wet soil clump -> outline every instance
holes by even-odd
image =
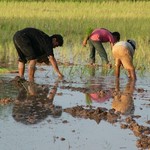
[[[94,108],[90,107],[90,108],[87,106],[74,106],[76,107],[68,108],[64,109],[64,112],[71,114],[73,117],[77,117],[81,118],[94,120],[99,124],[101,120],[107,121],[108,122],[112,124],[119,122],[121,123],[120,126],[121,129],[130,129],[137,138],[138,136],[138,139],[136,143],[137,148],[148,149],[150,148],[150,127],[143,126],[138,124],[133,118],[137,116],[131,116],[127,117],[124,121],[126,123],[122,123],[122,117],[121,113],[117,112],[117,114],[114,109],[107,110],[106,108],[100,108],[102,107]]]

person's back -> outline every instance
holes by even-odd
[[[131,44],[129,42],[125,41],[119,41],[121,42],[117,42],[114,46],[115,47],[117,46],[121,46],[129,50],[129,51],[131,55],[132,58],[133,56],[135,51]]]
[[[95,41],[99,41],[103,43],[105,42],[109,42],[114,44],[115,41],[112,34],[109,30],[102,28],[98,28],[100,29],[96,29],[91,33],[90,38],[91,40]]]
[[[52,49],[52,45],[50,36],[45,33],[42,31],[38,29],[34,28],[27,27],[29,28],[25,28],[23,29],[18,31],[18,33],[22,36],[23,36],[27,39],[29,38],[31,42],[34,49],[36,49],[37,54],[39,52],[45,53],[44,52],[45,48],[46,50],[48,49]]]

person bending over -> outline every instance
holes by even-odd
[[[90,49],[90,62],[91,60],[90,64],[93,65],[95,64],[95,56],[96,50],[101,58],[102,62],[102,64],[106,65],[105,64],[109,67],[111,67],[111,64],[109,62],[106,51],[102,43],[104,43],[109,42],[111,46],[111,50],[113,46],[113,45],[120,40],[120,33],[118,32],[111,32],[107,29],[103,28],[98,28],[98,29],[87,31],[89,32],[85,39],[84,40],[82,44],[84,45],[82,46],[86,46],[87,42],[88,41]]]
[[[136,47],[136,42],[133,40],[126,40],[128,41],[123,41],[117,42],[113,47],[113,51],[112,49],[113,56],[115,60],[115,75],[118,79],[120,76],[120,67],[123,66],[128,72],[128,77],[132,79],[132,80],[136,80],[136,77],[135,68],[133,64],[133,57]]]
[[[55,34],[51,36],[47,35],[47,34],[40,30],[35,28],[28,27],[18,31],[14,34],[13,39],[14,45],[17,51],[19,57],[18,62],[19,60],[18,64],[19,76],[24,79],[25,65],[28,61],[29,62],[28,67],[28,75],[29,81],[34,82],[35,67],[36,67],[37,62],[40,63],[45,62],[47,65],[50,62],[52,66],[58,75],[58,76],[62,78],[63,76],[58,67],[57,62],[54,56],[53,49],[59,46],[63,46],[63,37],[59,34]]]

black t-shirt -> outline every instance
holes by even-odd
[[[17,32],[21,35],[25,35],[28,39],[29,37],[29,39],[31,43],[33,48],[36,52],[35,52],[37,56],[40,56],[46,54],[47,56],[52,55],[50,56],[54,56],[53,50],[52,39],[51,37],[42,31],[38,29],[32,28],[26,28]]]

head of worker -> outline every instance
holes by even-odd
[[[134,40],[130,39],[128,39],[127,41],[130,45],[131,44],[132,47],[135,51],[136,47],[136,42]]]
[[[116,31],[114,32],[112,32],[112,34],[114,38],[115,43],[119,41],[120,41],[120,33]]]
[[[64,43],[62,35],[59,34],[55,34],[51,36],[52,40],[53,48],[61,46],[63,46],[63,41]]]

